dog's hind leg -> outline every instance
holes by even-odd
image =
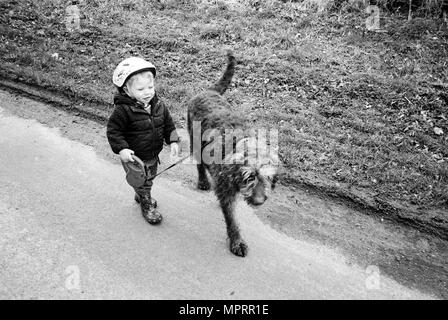
[[[197,164],[198,176],[198,188],[202,190],[210,190],[210,185],[206,172],[205,166],[202,164]]]
[[[234,216],[235,197],[233,196],[230,200],[229,198],[220,200],[220,205],[222,209],[224,216],[226,224],[227,229],[227,233],[230,241],[230,251],[235,255],[243,257],[247,255],[248,249],[247,245],[241,237],[239,228]]]

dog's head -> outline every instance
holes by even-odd
[[[231,155],[230,158],[226,159],[227,163],[236,163],[240,165],[238,173],[240,177],[239,182],[239,190],[246,202],[252,206],[260,206],[268,199],[268,193],[274,189],[278,180],[278,170],[280,162],[275,148],[271,148],[266,144],[259,143],[255,138],[244,138],[237,142],[235,150],[240,151]]]
[[[261,206],[268,198],[268,193],[275,188],[275,186],[278,180],[277,166],[269,163],[259,165],[245,165],[240,168],[241,178],[240,191],[247,203],[252,206]]]
[[[273,191],[278,180],[278,171],[279,161],[276,154],[269,152],[265,152],[258,150],[256,155],[250,152],[246,154],[244,164],[240,169],[241,179],[240,191],[247,203],[252,206],[260,206],[267,200],[269,191]]]

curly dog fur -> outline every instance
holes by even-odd
[[[193,121],[200,121],[202,138],[205,131],[213,129],[226,138],[226,129],[239,129],[243,132],[248,129],[242,116],[232,112],[230,105],[222,95],[229,86],[234,73],[236,62],[232,53],[228,51],[228,62],[226,70],[218,82],[204,92],[191,99],[188,105],[187,121],[190,138],[190,152],[197,162],[198,178],[198,189],[209,190],[211,186],[206,173],[208,171],[214,183],[216,195],[224,215],[229,239],[231,252],[238,256],[247,256],[248,247],[241,236],[239,227],[235,218],[235,204],[237,195],[241,194],[246,202],[252,206],[262,205],[267,198],[266,191],[275,187],[277,175],[276,168],[272,163],[277,164],[276,159],[269,159],[262,164],[249,162],[247,153],[236,152],[241,144],[250,142],[249,138],[243,136],[235,139],[232,135],[231,150],[223,150],[222,159],[228,160],[220,163],[208,163],[203,160],[203,150],[211,143],[219,143],[223,144],[223,140],[209,141],[201,141],[200,152],[193,150]]]

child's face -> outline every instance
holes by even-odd
[[[132,77],[128,80],[124,89],[129,96],[146,105],[154,97],[155,93],[155,83],[153,75],[150,71],[148,71],[136,75]]]

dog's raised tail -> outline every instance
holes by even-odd
[[[227,53],[228,63],[225,71],[221,78],[214,85],[209,88],[211,90],[217,91],[218,93],[222,95],[227,89],[230,85],[230,83],[234,74],[235,66],[236,64],[236,60],[231,50],[228,50]]]

